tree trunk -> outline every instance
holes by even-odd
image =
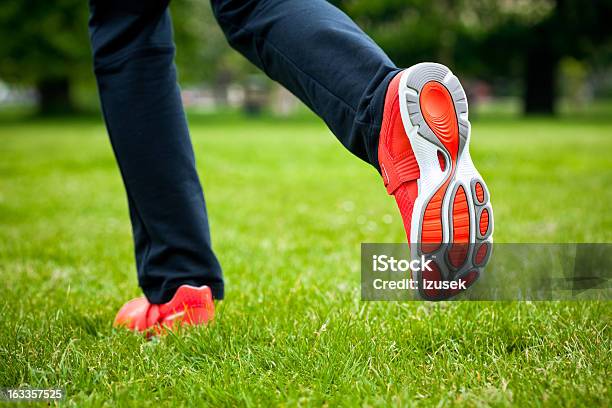
[[[550,49],[550,45],[546,44],[545,41],[538,41],[530,46],[526,56],[525,79],[524,108],[525,114],[552,115],[556,113],[556,83],[559,60]]]
[[[559,46],[564,43],[566,48],[571,38],[563,38],[566,16],[568,12],[567,8],[568,4],[566,0],[555,0],[555,7],[550,17],[536,27],[527,42],[525,77],[524,114],[554,115],[556,111],[557,85],[557,76],[561,58],[564,54],[564,50]]]
[[[71,99],[70,90],[70,80],[66,77],[64,78],[53,78],[41,80],[37,84],[37,89],[39,97],[39,112],[44,115],[52,115],[69,113],[74,112],[75,109]]]

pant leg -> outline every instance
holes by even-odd
[[[151,303],[163,303],[170,300],[178,286],[185,284],[210,286],[216,299],[223,298],[223,280],[220,265],[212,249],[204,197],[196,169],[194,156],[176,78],[171,22],[167,7],[168,0],[90,0],[91,11],[89,24],[95,71],[105,122],[126,189],[133,230],[139,283]]]
[[[214,13],[230,44],[273,79],[282,84],[322,118],[344,146],[357,156],[370,163],[379,171],[378,158],[378,137],[380,130],[385,93],[388,83],[399,70],[380,48],[346,15],[334,6],[323,0],[211,0]]]

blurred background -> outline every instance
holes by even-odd
[[[381,46],[400,67],[424,61],[437,61],[448,65],[461,78],[469,97],[472,120],[480,114],[533,115],[551,115],[573,112],[612,114],[612,0],[337,0],[332,1],[357,21]],[[58,0],[51,2],[36,0],[1,0],[0,9],[0,111],[30,115],[59,115],[98,112],[98,104],[91,64],[87,30],[88,8],[84,0]],[[190,113],[211,113],[231,109],[254,115],[265,113],[286,116],[302,112],[306,109],[288,93],[262,75],[242,57],[228,47],[206,0],[176,0],[171,3],[178,54],[177,61],[185,105]]]

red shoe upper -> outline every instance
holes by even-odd
[[[119,311],[114,322],[114,326],[121,326],[138,331],[146,331],[153,329],[159,333],[165,328],[171,329],[177,321],[184,325],[192,325],[205,324],[214,318],[214,304],[210,288],[206,286],[196,287],[182,284],[169,302],[159,305],[149,303],[145,297],[134,299],[126,303]]]
[[[413,205],[419,192],[416,181],[420,176],[419,168],[403,124],[401,117],[398,91],[401,73],[398,73],[389,84],[386,95],[379,142],[378,157],[384,183],[388,193],[394,196],[402,217],[408,240],[410,242],[410,233]]]

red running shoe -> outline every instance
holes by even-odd
[[[466,95],[457,77],[445,66],[434,63],[421,63],[399,73],[389,84],[386,96],[378,152],[383,179],[388,192],[395,197],[402,217],[413,258],[425,255],[436,260],[428,278],[440,280],[454,279],[464,276],[470,277],[470,284],[477,278],[481,269],[488,261],[491,249],[493,226],[493,216],[488,188],[473,163],[469,152],[470,128]],[[430,298],[438,298],[438,294],[431,294]]]
[[[186,325],[195,325],[204,324],[214,319],[214,304],[211,291],[208,286],[195,287],[188,285],[181,285],[168,303],[158,305],[149,303],[145,297],[136,298],[126,303],[119,311],[114,322],[115,327],[125,327],[139,332],[152,331],[160,334],[165,329],[172,329],[175,324]]]

